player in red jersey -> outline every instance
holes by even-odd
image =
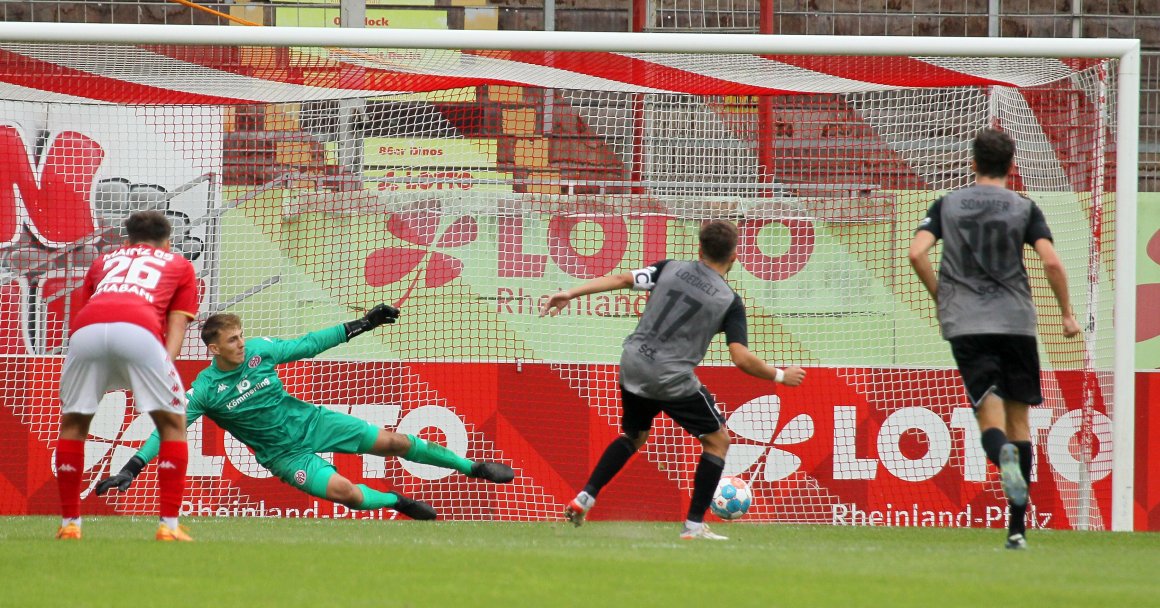
[[[161,439],[158,470],[161,520],[156,536],[157,540],[191,540],[177,521],[184,488],[188,457],[186,434],[184,388],[172,361],[178,356],[189,321],[197,315],[198,303],[196,276],[192,263],[168,249],[172,228],[165,215],[156,211],[133,212],[125,223],[129,243],[100,256],[88,270],[81,288],[81,305],[72,322],[68,353],[62,370],[60,391],[62,414],[55,463],[62,508],[62,523],[56,538],[81,539],[80,489],[84,463],[84,445],[93,416],[104,393],[121,388],[131,388],[137,410],[149,414],[156,425]]]

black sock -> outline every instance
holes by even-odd
[[[718,483],[721,478],[724,467],[724,462],[720,457],[703,452],[695,472],[693,490],[687,518],[691,522],[702,522],[706,511],[709,507]]]
[[[992,462],[996,467],[1000,466],[999,459],[1001,447],[1008,442],[1007,437],[1003,431],[996,427],[985,429],[981,436],[981,443],[988,460]]]
[[[1033,457],[1032,445],[1030,441],[1013,441],[1012,443],[1019,450],[1020,469],[1030,492],[1030,480]],[[1009,503],[1008,507],[1009,513],[1009,523],[1008,527],[1009,535],[1018,534],[1026,534],[1026,525],[1025,521],[1027,506],[1018,507]]]
[[[636,445],[622,434],[607,447],[591,474],[587,484],[584,488],[584,492],[595,498],[601,489],[621,470],[636,451]]]

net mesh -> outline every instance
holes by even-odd
[[[739,260],[728,279],[747,305],[751,349],[773,364],[809,366],[809,381],[797,389],[774,388],[732,369],[725,344],[715,340],[699,373],[724,412],[733,440],[725,472],[749,480],[756,497],[747,521],[1001,527],[1002,492],[979,447],[978,431],[930,302],[905,261],[912,230],[939,193],[971,184],[969,141],[980,128],[997,124],[1018,141],[1017,172],[1011,184],[1043,207],[1071,280],[1071,299],[1088,332],[1083,340],[1063,340],[1057,308],[1036,257],[1026,258],[1039,314],[1045,407],[1033,409],[1035,527],[1105,527],[1110,504],[1111,280],[1114,263],[1114,62],[1010,59],[759,57],[680,55],[191,47],[5,45],[0,50],[1,254],[3,454],[26,464],[28,483],[0,487],[0,513],[54,512],[56,503],[49,465],[59,413],[55,390],[80,277],[101,250],[120,240],[119,225],[133,209],[162,209],[175,224],[173,249],[193,260],[203,287],[203,315],[227,310],[244,318],[246,335],[288,338],[348,320],[382,301],[402,307],[402,321],[281,371],[289,392],[307,401],[446,444],[470,458],[508,461],[519,471],[513,485],[495,486],[443,470],[372,456],[334,455],[338,471],[354,480],[423,498],[451,519],[552,519],[580,486],[619,425],[619,349],[648,299],[639,291],[580,297],[556,319],[538,317],[546,296],[584,280],[670,258],[695,258],[700,221],[728,217],[740,226]],[[367,516],[301,494],[269,476],[246,447],[204,419],[193,426],[187,512],[200,515]],[[687,504],[700,447],[667,417],[660,417],[648,444],[601,496],[592,518],[680,519]],[[88,441],[87,484],[116,471],[150,433],[152,425],[123,391],[106,396]],[[153,513],[157,479],[149,468],[126,495],[86,498],[85,512]],[[178,363],[187,384],[209,359],[194,326]]]

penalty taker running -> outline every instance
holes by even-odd
[[[466,476],[505,484],[515,479],[512,467],[496,462],[475,462],[420,437],[387,431],[359,418],[300,401],[285,390],[276,370],[276,365],[312,357],[382,325],[396,322],[400,311],[382,303],[358,319],[289,340],[260,337],[244,339],[241,318],[232,314],[215,314],[205,320],[200,335],[213,357],[211,364],[196,377],[188,394],[187,418],[190,425],[203,414],[254,451],[256,461],[286,483],[314,497],[323,498],[359,511],[389,508],[417,520],[433,520],[437,514],[428,503],[354,483],[338,473],[333,464],[320,457],[318,453],[371,454],[384,457],[400,457],[410,461],[456,470]],[[155,432],[116,475],[100,481],[95,489],[99,496],[115,488],[125,492],[144,466],[158,454],[159,439]]]

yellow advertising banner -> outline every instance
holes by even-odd
[[[378,191],[445,190],[468,190],[494,192],[512,192],[512,173],[496,171],[498,140],[485,138],[460,139],[372,138],[366,138],[364,142],[363,156],[365,188]],[[337,158],[337,143],[331,142],[326,145],[328,155],[333,163]]]
[[[447,20],[447,11],[438,9],[418,9],[414,10],[396,9],[375,9],[367,8],[366,13],[366,27],[382,29],[448,29]],[[277,26],[298,27],[340,27],[340,12],[338,8],[304,8],[283,6],[275,9],[275,22]]]
[[[366,138],[364,142],[364,164],[368,166],[395,167],[441,167],[464,168],[494,168],[496,164],[497,146],[497,139],[426,139],[404,138]]]
[[[366,3],[368,12],[377,6],[435,6],[435,0],[374,0]],[[341,0],[275,0],[274,5],[286,5],[299,6],[304,8],[313,7],[323,7],[323,5],[338,6],[341,4]]]

